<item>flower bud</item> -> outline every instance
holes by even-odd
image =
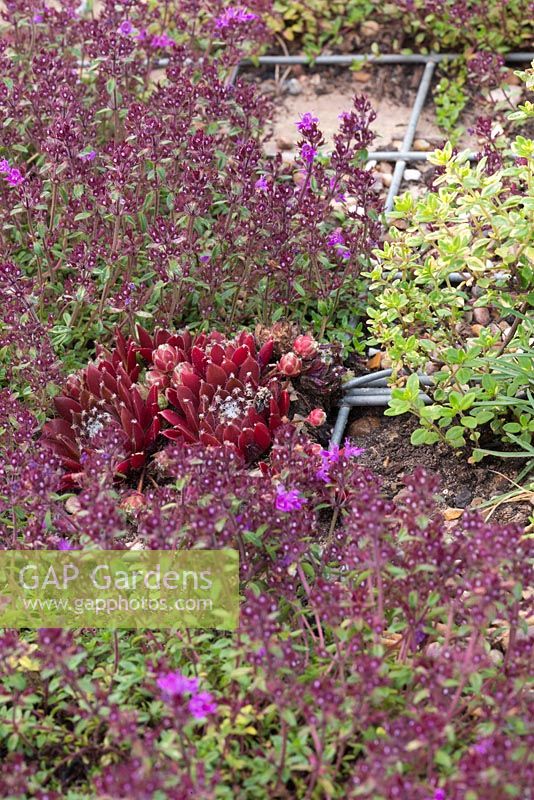
[[[173,386],[178,387],[183,385],[182,375],[185,373],[195,373],[193,368],[189,363],[183,362],[177,365],[174,370],[171,378],[171,382]]]
[[[296,354],[302,358],[311,358],[317,351],[318,344],[310,335],[300,335],[294,340],[293,349]]]
[[[156,369],[162,372],[171,372],[177,364],[179,356],[175,347],[168,344],[161,344],[155,351],[153,355],[153,363]]]
[[[158,390],[162,390],[167,387],[168,382],[168,378],[166,374],[158,369],[152,369],[147,371],[146,376],[146,381],[150,388],[155,385],[158,387]]]
[[[302,369],[302,363],[300,358],[294,352],[290,352],[284,355],[283,355],[278,364],[278,368],[281,373],[289,377],[299,375]]]
[[[142,492],[135,491],[122,498],[120,505],[121,508],[128,513],[134,513],[143,508],[146,504],[146,500]]]
[[[309,414],[306,419],[306,422],[315,427],[318,427],[324,424],[326,420],[326,414],[323,409],[319,408],[314,408]]]

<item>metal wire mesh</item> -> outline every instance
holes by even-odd
[[[356,54],[320,56],[311,61],[305,56],[300,55],[288,56],[266,56],[259,58],[256,62],[246,61],[241,65],[289,66],[294,65],[323,66],[349,66],[356,62],[360,62],[388,65],[395,64],[424,65],[422,76],[416,93],[400,150],[368,152],[367,160],[389,161],[395,163],[392,180],[385,203],[385,211],[390,212],[393,208],[395,198],[400,190],[407,162],[422,161],[428,158],[428,152],[411,150],[414,140],[420,116],[426,100],[437,64],[458,58],[458,54],[432,54],[426,55],[420,54],[404,55],[388,54],[376,56]],[[338,414],[331,439],[331,444],[340,445],[352,407],[374,407],[387,406],[391,397],[391,391],[387,386],[387,380],[392,371],[388,369],[358,377],[346,383]],[[512,52],[504,56],[506,62],[512,64],[534,61],[534,52]],[[425,375],[418,375],[421,387],[432,385],[432,379]],[[462,282],[463,278],[461,274],[453,273],[448,278],[454,283]],[[431,399],[426,393],[421,391],[418,397],[426,403],[430,403]],[[237,75],[237,68],[232,76],[234,80]],[[475,155],[470,155],[471,160],[475,159]]]

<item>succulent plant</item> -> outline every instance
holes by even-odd
[[[146,390],[137,383],[141,369],[137,359],[138,346],[133,340],[127,341],[119,331],[116,336],[116,348],[110,353],[101,347],[96,361],[77,374],[69,376],[63,394],[53,398],[59,417],[46,423],[42,435],[43,443],[61,457],[63,465],[67,471],[65,483],[76,483],[77,474],[81,472],[84,452],[99,449],[101,434],[105,431],[115,433],[120,457],[116,466],[116,473],[124,474],[144,466],[148,452],[153,446],[160,432],[161,422],[159,417],[158,394],[157,386]]]
[[[162,431],[164,437],[174,441],[197,442],[217,446],[228,444],[234,446],[247,463],[254,461],[270,448],[274,431],[281,425],[289,410],[289,394],[276,372],[269,364],[273,353],[273,342],[269,341],[257,351],[255,339],[250,333],[243,332],[233,341],[229,341],[219,333],[201,334],[194,338],[187,332],[169,337],[165,343],[158,344],[161,332],[153,339],[144,331],[139,330],[140,354],[151,364],[147,372],[147,382],[163,390],[169,406],[160,412],[160,417],[171,426]],[[157,372],[156,382],[152,375]]]
[[[216,332],[194,336],[187,330],[177,334],[160,329],[152,335],[139,326],[136,339],[127,339],[118,331],[115,349],[111,353],[100,347],[96,360],[79,373],[69,377],[63,393],[54,400],[59,417],[44,424],[42,442],[60,456],[67,472],[65,483],[76,484],[85,453],[105,448],[104,433],[115,438],[116,474],[125,475],[144,466],[148,457],[163,446],[162,436],[173,441],[219,446],[223,444],[234,447],[247,463],[253,462],[270,448],[274,431],[287,419],[290,402],[285,380],[270,363],[274,345],[271,340],[258,349],[253,335],[243,331],[233,342]]]

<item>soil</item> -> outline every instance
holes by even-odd
[[[339,130],[339,113],[351,109],[354,94],[366,94],[378,116],[371,126],[376,135],[370,150],[400,150],[424,67],[420,65],[384,65],[368,64],[356,72],[347,67],[317,67],[309,69],[299,65],[288,68],[248,68],[241,73],[243,77],[259,86],[260,91],[272,98],[275,108],[272,124],[268,128],[264,151],[270,156],[280,153],[285,161],[293,162],[299,137],[296,123],[305,112],[312,112],[319,120],[319,127],[324,134],[326,151],[331,147],[334,134]],[[411,150],[430,151],[443,145],[447,138],[446,134],[437,124],[431,89],[421,114]],[[457,143],[458,149],[478,150],[479,143],[468,133],[477,117],[497,113],[492,105],[479,98],[476,108],[471,103],[465,109],[458,123],[464,130]],[[400,192],[409,191],[415,195],[423,193],[431,182],[434,168],[423,161],[409,163]],[[368,168],[373,169],[377,183],[376,187],[385,195],[390,184],[393,166],[392,162],[368,162]],[[514,84],[510,89],[512,102],[518,103],[521,95],[521,88]],[[517,81],[510,69],[509,78],[511,82]]]
[[[277,104],[272,131],[273,138],[267,143],[266,152],[271,155],[279,151],[286,153],[285,158],[290,159],[289,145],[296,146],[299,136],[295,123],[307,110],[319,117],[320,127],[324,134],[327,148],[331,145],[333,136],[339,129],[339,114],[351,108],[354,94],[366,94],[378,116],[372,126],[377,135],[371,149],[387,149],[400,147],[411,112],[413,102],[422,73],[422,67],[368,65],[362,70],[354,72],[347,68],[319,68],[312,70],[297,70],[297,78],[294,70],[281,86],[289,86],[301,89],[299,94],[284,93]],[[444,141],[444,135],[436,124],[434,110],[430,102],[423,110],[415,138],[426,140],[432,150]],[[276,91],[276,81],[262,81],[262,89],[272,92]]]
[[[385,417],[379,408],[366,411],[353,410],[346,432],[357,445],[366,449],[360,460],[361,464],[372,469],[382,479],[384,492],[390,498],[403,489],[402,479],[420,466],[439,475],[441,479],[441,488],[438,498],[438,504],[453,527],[466,509],[474,509],[491,499],[508,492],[515,488],[512,482],[524,466],[524,460],[488,458],[478,464],[469,464],[464,451],[457,453],[444,445],[412,446],[409,437],[418,424],[412,416]],[[522,501],[503,503],[492,509],[486,509],[483,513],[497,523],[504,524],[514,523],[524,527],[528,526],[530,517],[534,514],[534,492],[529,492]]]

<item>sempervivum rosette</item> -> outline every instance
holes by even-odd
[[[76,375],[70,376],[63,393],[54,400],[59,416],[45,424],[42,441],[61,457],[67,473],[66,483],[76,483],[85,453],[99,451],[106,447],[105,433],[114,440],[115,472],[121,476],[144,467],[149,456],[164,446],[165,439],[218,446],[222,444],[235,448],[247,464],[253,462],[269,450],[274,432],[287,418],[290,400],[286,385],[287,381],[270,362],[274,343],[268,342],[258,349],[254,337],[244,331],[233,341],[216,332],[194,336],[188,331],[177,333],[159,329],[152,335],[139,327],[136,339],[126,339],[117,332],[116,347],[112,352],[100,349],[97,359]]]

